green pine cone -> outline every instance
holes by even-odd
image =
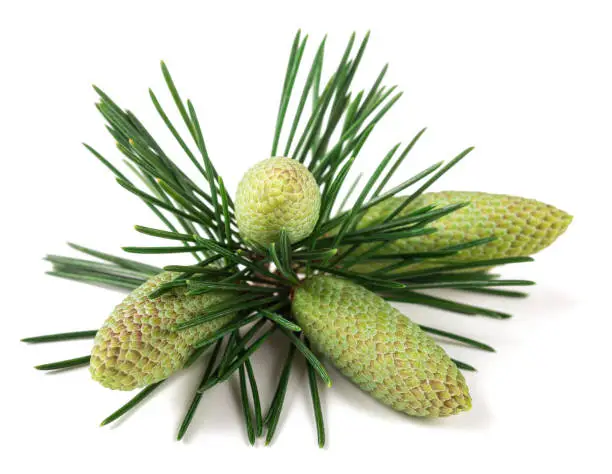
[[[247,240],[265,246],[279,239],[280,230],[285,230],[292,244],[310,235],[318,220],[321,201],[318,185],[312,174],[299,162],[289,158],[275,157],[260,162],[247,171],[238,186],[235,204],[236,221],[241,235]]]
[[[113,311],[96,335],[91,355],[90,371],[94,380],[111,389],[130,390],[161,381],[182,368],[193,351],[193,344],[220,328],[232,319],[232,315],[218,318],[210,322],[180,331],[171,331],[172,326],[195,317],[211,306],[224,302],[233,296],[231,292],[219,292],[190,296],[184,296],[185,289],[179,288],[152,300],[148,296],[162,284],[173,280],[179,273],[163,272],[153,277],[129,294]]]
[[[471,399],[463,376],[441,347],[415,324],[383,299],[354,282],[326,275],[318,275],[306,280],[295,292],[292,309],[295,318],[312,344],[314,349],[329,359],[346,376],[361,388],[386,405],[412,416],[437,417],[452,415],[471,409]]]
[[[466,202],[471,204],[431,223],[439,231],[429,235],[390,242],[380,253],[389,254],[432,251],[478,239],[495,236],[496,240],[490,243],[466,249],[449,258],[436,260],[435,263],[462,262],[532,255],[549,246],[566,230],[572,220],[572,216],[554,207],[535,200],[519,197],[478,192],[444,191],[423,194],[399,214],[405,215],[425,206],[435,204],[439,207]],[[358,224],[359,229],[381,222],[402,203],[403,197],[395,197],[385,201],[367,211]],[[361,264],[351,267],[353,271],[372,271],[392,263],[387,259],[384,263]],[[433,261],[426,264],[408,266],[405,270],[416,270],[430,265]],[[370,247],[364,246],[358,252],[364,252]]]

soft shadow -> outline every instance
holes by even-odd
[[[130,410],[111,423],[102,427],[106,429],[114,430],[120,427],[130,419],[148,403],[152,403],[155,398],[160,397],[163,392],[168,389],[169,385],[171,384],[171,380],[169,379],[159,386],[135,407]],[[129,402],[138,393],[129,392],[125,392],[128,396],[123,403],[105,417],[104,419]]]
[[[490,418],[488,410],[474,382],[475,377],[471,373],[467,377],[472,395],[475,399],[472,409],[468,412],[445,418],[427,418],[413,417],[401,412],[397,411],[375,399],[370,395],[362,390],[337,371],[329,369],[334,382],[333,391],[333,397],[341,397],[343,403],[353,407],[357,412],[363,412],[386,421],[395,423],[406,422],[417,425],[447,429],[447,428],[463,430],[482,430],[490,426]]]

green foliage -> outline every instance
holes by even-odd
[[[132,180],[91,146],[85,147],[114,174],[118,184],[145,204],[161,222],[161,229],[136,225],[137,232],[156,238],[178,242],[175,246],[123,247],[127,253],[148,254],[191,253],[195,261],[190,265],[171,265],[164,268],[179,275],[148,296],[154,299],[175,288],[185,288],[187,296],[220,290],[234,290],[238,296],[172,328],[179,332],[230,314],[238,315],[218,331],[197,342],[197,349],[185,366],[189,366],[213,350],[178,433],[179,440],[184,436],[204,393],[238,372],[240,392],[247,435],[251,444],[266,431],[266,445],[272,441],[280,419],[294,359],[299,356],[306,360],[319,446],[326,442],[317,376],[330,386],[329,374],[303,337],[290,312],[292,292],[305,276],[323,272],[354,280],[389,301],[409,302],[463,314],[507,318],[508,314],[425,294],[424,289],[449,288],[507,296],[523,296],[519,292],[494,289],[498,287],[530,285],[530,280],[502,280],[483,272],[460,273],[456,270],[478,269],[482,266],[527,261],[523,258],[442,265],[419,271],[410,271],[411,264],[450,255],[469,247],[490,243],[490,237],[428,252],[412,252],[394,256],[401,259],[367,276],[350,270],[357,260],[385,260],[376,252],[398,239],[410,239],[436,232],[435,221],[464,207],[464,202],[443,207],[427,206],[406,213],[402,212],[473,149],[466,148],[446,164],[439,162],[392,187],[388,187],[426,130],[419,131],[402,150],[398,143],[384,155],[373,173],[361,187],[359,178],[349,185],[345,183],[366,142],[401,95],[394,86],[383,85],[388,67],[384,66],[368,89],[353,90],[353,82],[370,38],[368,33],[356,48],[356,37],[353,33],[331,76],[323,78],[326,38],[319,44],[300,91],[295,95],[308,40],[298,31],[291,48],[272,140],[271,156],[281,153],[304,164],[315,178],[321,193],[320,217],[311,235],[291,244],[286,232],[281,232],[278,240],[267,246],[246,244],[238,231],[233,203],[207,149],[202,126],[192,102],[183,100],[166,65],[161,63],[162,73],[184,130],[180,130],[153,91],[149,91],[154,108],[198,174],[195,180],[169,156],[133,113],[120,107],[105,93],[95,86],[99,101],[96,105],[129,170],[138,180]],[[76,250],[99,260],[48,255],[54,276],[123,289],[134,289],[163,269],[70,244]],[[259,395],[250,357],[276,332],[287,339],[289,349],[275,395],[266,416],[262,417]],[[384,221],[365,227],[356,226],[367,210],[410,189]],[[422,325],[423,331],[485,351],[493,351],[491,345],[460,335]],[[94,336],[95,330],[25,338],[32,343],[58,341]],[[102,423],[109,423],[133,408],[159,386],[159,382],[148,387]],[[88,357],[38,366],[45,371],[87,364]],[[355,250],[366,243],[372,247],[368,252],[357,255]],[[463,370],[475,370],[470,364],[454,361]],[[343,210],[355,192],[357,197],[348,210]],[[286,116],[293,105],[295,109],[292,117]]]

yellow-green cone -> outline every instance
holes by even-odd
[[[401,215],[405,215],[425,206],[435,204],[439,207],[466,202],[471,204],[431,223],[439,231],[429,235],[394,241],[381,250],[381,254],[389,254],[432,251],[478,239],[494,236],[496,240],[486,244],[463,250],[456,255],[437,262],[464,262],[480,260],[532,255],[549,246],[565,231],[573,217],[561,210],[536,200],[519,197],[478,192],[443,191],[423,194],[403,210]],[[404,198],[396,197],[385,201],[367,211],[358,224],[359,229],[382,221],[399,206]],[[352,271],[371,271],[394,262],[388,260],[383,263],[362,264],[352,267]],[[410,270],[422,268],[425,264],[405,267]],[[364,252],[368,247],[364,245],[360,252]]]
[[[354,282],[326,275],[319,275],[306,280],[295,291],[292,310],[296,320],[312,343],[315,350],[325,356],[346,376],[366,392],[390,407],[413,416],[436,417],[451,415],[471,409],[471,399],[463,376],[441,347],[415,324],[383,299]]]
[[[247,171],[238,186],[235,204],[236,218],[240,233],[246,240],[265,246],[277,240],[281,230],[285,229],[292,244],[310,235],[318,219],[321,199],[317,183],[312,174],[299,162],[289,158],[275,157],[260,162]]]
[[[153,277],[131,293],[115,308],[96,335],[91,355],[90,371],[94,380],[111,389],[130,390],[163,380],[182,368],[193,351],[193,344],[225,325],[234,316],[230,315],[181,331],[170,331],[173,325],[191,319],[210,307],[232,298],[232,293],[226,292],[207,293],[202,295],[184,296],[184,289],[176,289],[152,300],[147,296],[162,284],[172,280],[179,274],[170,272],[164,272]]]

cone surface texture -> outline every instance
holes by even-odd
[[[356,283],[335,277],[320,275],[306,280],[295,292],[292,310],[295,318],[312,344],[314,349],[326,357],[346,376],[361,388],[386,405],[413,416],[436,417],[451,415],[471,409],[471,399],[463,376],[441,347],[415,324],[383,299]]]
[[[475,240],[495,236],[496,240],[486,244],[463,250],[453,256],[437,262],[462,262],[509,257],[532,255],[549,246],[565,231],[572,220],[572,216],[554,207],[535,200],[519,197],[478,192],[446,191],[423,194],[399,214],[404,216],[425,206],[435,204],[439,207],[467,202],[469,205],[435,221],[430,225],[437,229],[437,233],[406,239],[398,239],[380,250],[380,254],[388,254],[431,251]],[[381,222],[402,203],[403,197],[396,197],[385,201],[367,211],[358,224],[359,229]],[[387,260],[384,264],[380,263],[358,265],[352,268],[358,271],[372,270],[393,263]],[[411,265],[404,270],[418,269],[422,265]],[[368,247],[364,245],[360,252],[364,252]]]
[[[210,322],[180,331],[170,331],[175,324],[191,319],[212,306],[229,300],[233,294],[229,292],[220,292],[189,296],[184,296],[184,289],[176,289],[152,300],[147,296],[162,284],[173,280],[179,273],[164,272],[153,277],[129,294],[113,311],[96,335],[91,356],[90,372],[94,380],[111,389],[130,390],[163,380],[183,367],[193,350],[193,344],[225,325],[234,315],[214,319]]]
[[[260,162],[246,172],[238,186],[235,205],[236,218],[241,235],[246,239],[265,246],[277,240],[282,229],[286,231],[292,244],[310,235],[319,217],[320,203],[320,194],[317,183],[309,170],[297,161],[289,158],[275,157]]]

